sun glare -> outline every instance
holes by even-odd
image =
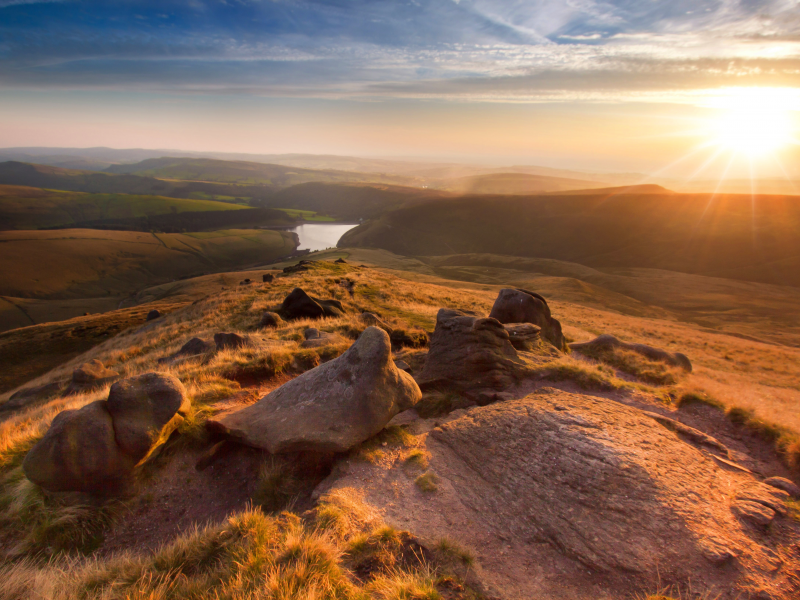
[[[726,149],[754,157],[762,156],[780,149],[793,141],[790,111],[796,109],[797,95],[786,93],[784,89],[764,88],[742,88],[728,93],[718,98],[714,105],[722,111],[715,124],[712,135],[714,143]]]

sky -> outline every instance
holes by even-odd
[[[731,143],[719,128],[738,130],[742,114],[754,114],[748,136],[772,128],[789,132],[766,152],[746,157],[769,175],[796,169],[800,94],[800,0],[162,0],[158,1],[0,0],[0,146],[134,147],[257,153],[321,153],[554,166],[594,170],[693,173],[715,152],[746,149],[749,143]],[[708,169],[731,167],[722,152]]]

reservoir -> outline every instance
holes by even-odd
[[[295,233],[299,236],[299,243],[298,250],[304,250],[317,251],[335,247],[337,243],[344,233],[357,226],[357,224],[325,223],[312,224],[307,223],[288,230]]]

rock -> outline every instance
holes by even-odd
[[[238,284],[241,285],[249,285],[251,284],[251,280],[249,279],[245,279]]]
[[[112,386],[108,400],[95,401],[80,409],[63,411],[56,416],[44,437],[35,444],[23,461],[23,470],[30,480],[48,490],[55,492],[75,491],[102,496],[118,495],[128,493],[135,482],[135,469],[152,455],[181,421],[190,405],[182,385],[176,378],[158,373],[149,373],[120,381]]]
[[[91,403],[80,409],[63,411],[56,416],[43,438],[34,445],[23,461],[24,474],[34,483],[53,492],[76,491],[99,495],[115,495],[122,492],[129,486],[136,460],[123,453],[116,444],[113,422],[104,399]]]
[[[149,311],[146,318],[146,321],[151,321],[160,317],[161,315],[160,311],[156,309],[152,309],[154,310]]]
[[[76,368],[73,372],[72,379],[64,394],[69,395],[76,394],[94,389],[105,385],[114,381],[119,377],[118,373],[105,367],[102,362],[97,359],[94,359]]]
[[[412,370],[410,365],[406,362],[402,360],[395,360],[394,363],[396,367],[396,368],[409,374],[412,374]]]
[[[788,479],[780,477],[772,477],[765,479],[763,483],[770,486],[784,491],[795,498],[800,498],[800,487]]]
[[[320,331],[315,328],[309,328],[304,331],[304,339],[307,340],[317,339],[321,337]]]
[[[209,422],[210,427],[246,444],[276,453],[298,451],[344,452],[379,432],[394,415],[413,406],[422,396],[412,377],[396,369],[391,358],[391,348],[388,335],[378,328],[369,327],[343,355],[301,375],[268,394],[257,403]]]
[[[469,390],[501,390],[513,384],[528,372],[527,365],[519,356],[509,339],[509,334],[495,318],[479,318],[454,309],[440,309],[437,315],[437,321],[423,369],[417,379],[421,389],[452,389],[463,393]]]
[[[509,333],[509,339],[514,347],[518,350],[529,350],[533,349],[540,339],[541,327],[530,323],[513,323],[504,325],[505,330]]]
[[[478,406],[486,406],[501,401],[513,400],[513,395],[505,392],[499,392],[492,390],[487,391],[482,391],[477,394],[476,402]]]
[[[394,329],[390,334],[390,339],[393,346],[398,347],[420,348],[428,345],[429,341],[427,334],[423,331],[419,330],[414,330]]]
[[[272,274],[267,273],[262,275],[262,279],[263,283],[272,283],[274,280],[274,275]]]
[[[679,367],[683,369],[687,372],[692,372],[692,365],[688,357],[681,353],[674,353],[642,344],[630,343],[626,343],[609,334],[603,334],[588,342],[568,344],[570,348],[575,351],[587,353],[620,348],[636,352],[651,360],[665,362],[673,366]]]
[[[37,386],[22,388],[10,396],[8,400],[0,405],[0,413],[19,411],[32,405],[50,398],[58,394],[63,388],[66,383],[62,382],[54,382]]]
[[[343,258],[339,258],[335,261],[333,262],[336,264],[347,264],[347,263]]]
[[[380,318],[377,314],[370,312],[363,312],[359,317],[360,320],[369,326],[374,326],[378,327],[382,329],[391,335],[394,330]]]
[[[336,342],[341,340],[340,336],[326,332],[322,332],[315,328],[310,328],[305,330],[304,335],[305,341],[299,345],[303,348],[312,348],[319,347]]]
[[[677,433],[696,445],[705,446],[719,452],[726,458],[730,458],[730,450],[715,438],[703,432],[675,420],[653,412],[644,411],[644,413],[669,429]]]
[[[214,342],[195,337],[186,342],[177,352],[169,356],[158,359],[158,364],[169,364],[184,358],[188,358],[196,356],[200,356],[209,353],[215,349]]]
[[[289,266],[284,268],[283,271],[285,273],[292,273],[308,271],[310,266],[314,261],[305,260],[301,260],[295,265]]]
[[[107,402],[107,409],[112,418],[117,444],[122,451],[138,463],[146,458],[160,437],[167,438],[180,423],[190,407],[185,388],[176,377],[157,373],[147,373],[119,381],[111,386]]]
[[[280,312],[286,319],[294,319],[307,318],[316,319],[324,317],[336,317],[341,316],[345,313],[342,304],[337,300],[333,299],[323,300],[309,296],[305,291],[300,288],[295,288],[284,300],[281,307]]]
[[[769,525],[773,520],[775,516],[775,511],[759,503],[745,500],[735,500],[731,505],[731,511],[743,520],[758,526],[765,527]]]
[[[264,312],[257,326],[259,329],[280,327],[279,326],[283,323],[283,319],[277,313],[268,311]]]
[[[790,496],[787,492],[759,482],[753,482],[738,491],[735,496],[737,500],[757,503],[767,507],[779,514],[784,516],[787,512],[786,501]]]
[[[221,332],[214,335],[214,340],[217,350],[221,351],[224,350],[241,348],[250,344],[250,341],[245,337],[235,333],[227,333]]]
[[[566,350],[566,343],[562,333],[560,322],[552,317],[547,301],[541,295],[522,289],[513,289],[507,288],[501,290],[492,308],[489,317],[496,319],[501,323],[507,324],[530,323],[541,327],[541,335],[559,350]]]

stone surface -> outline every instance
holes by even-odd
[[[340,257],[335,261],[333,262],[336,264],[347,264],[347,263],[344,259]]]
[[[186,358],[196,356],[200,356],[213,351],[216,347],[214,342],[196,337],[186,342],[177,352],[169,356],[158,359],[158,364],[168,364],[176,361],[182,358]]]
[[[65,382],[54,382],[37,386],[23,388],[11,395],[7,401],[0,404],[0,413],[4,413],[15,412],[57,395],[65,386]]]
[[[80,409],[63,411],[56,416],[44,437],[35,444],[23,461],[23,470],[30,480],[48,490],[55,492],[82,492],[102,496],[124,495],[134,487],[136,467],[147,459],[166,439],[182,420],[181,413],[185,413],[190,406],[182,384],[174,377],[156,373],[150,373],[120,381],[112,386],[108,400],[95,401]]]
[[[504,324],[530,323],[541,327],[541,336],[547,340],[553,345],[560,350],[566,349],[566,343],[562,333],[560,322],[552,317],[550,309],[546,301],[541,295],[522,289],[515,289],[507,288],[501,290],[493,306],[489,316]]]
[[[530,323],[512,323],[503,325],[509,335],[509,339],[514,347],[519,350],[531,350],[539,341],[541,333],[541,327]]]
[[[107,409],[112,418],[117,444],[123,452],[134,459],[137,463],[146,458],[160,436],[168,436],[182,421],[181,415],[185,415],[191,407],[184,386],[176,377],[159,373],[146,373],[117,382],[111,386],[107,402]]]
[[[97,359],[94,359],[76,368],[73,372],[72,379],[64,394],[69,395],[76,394],[103,386],[118,379],[118,373],[105,367],[102,362]]]
[[[262,275],[262,282],[265,283],[272,283],[274,280],[274,275],[272,274],[267,273]]]
[[[773,520],[775,516],[775,511],[768,507],[756,502],[738,499],[731,503],[731,508],[732,512],[745,521],[758,526],[765,527],[769,525]]]
[[[146,318],[146,321],[151,321],[160,317],[161,315],[160,311],[156,309],[152,309],[154,310],[149,311]]]
[[[255,404],[210,422],[210,428],[224,433],[246,444],[267,450],[272,453],[299,451],[344,452],[379,432],[394,415],[413,406],[422,396],[413,378],[394,367],[388,335],[378,328],[371,327],[366,329],[355,343],[341,356],[303,374],[270,393]]]
[[[763,483],[770,486],[784,491],[795,498],[800,498],[800,487],[790,480],[782,477],[772,477],[765,479]]]
[[[280,313],[286,319],[294,319],[307,318],[316,319],[324,317],[335,317],[344,315],[344,309],[340,302],[334,299],[323,300],[309,296],[305,291],[300,288],[295,288],[284,300],[281,306]]]
[[[235,333],[229,333],[222,332],[214,334],[214,340],[217,350],[222,350],[237,349],[249,345],[249,340],[245,337]]]
[[[344,340],[338,335],[318,330],[319,329],[311,328],[305,330],[304,335],[304,341],[299,345],[303,348],[312,348],[319,347]]]
[[[665,362],[673,366],[679,367],[688,372],[692,372],[692,365],[687,356],[681,353],[673,353],[643,344],[623,342],[612,335],[608,334],[603,334],[592,340],[587,342],[569,344],[570,349],[580,352],[595,352],[609,349],[620,348],[636,352],[651,360]]]
[[[437,315],[436,327],[430,342],[430,348],[422,371],[416,379],[423,389],[454,389],[461,392],[486,389],[501,390],[513,384],[526,374],[527,366],[509,340],[509,336],[503,325],[493,318],[479,318],[454,309],[440,309]]]
[[[268,311],[264,312],[257,326],[259,329],[268,328],[274,328],[279,326],[283,323],[283,319],[277,313]]]
[[[72,491],[85,492],[100,495],[113,495],[121,491],[129,485],[132,471],[137,461],[123,453],[116,444],[113,422],[105,401],[101,400],[89,404],[80,409],[63,411],[56,416],[44,437],[34,445],[23,461],[23,470],[29,479],[42,487],[55,492]]]

